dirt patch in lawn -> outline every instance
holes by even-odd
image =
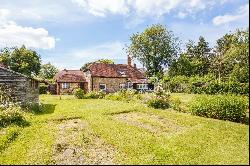
[[[129,113],[120,114],[113,116],[115,119],[126,123],[130,125],[135,126],[140,128],[145,129],[157,135],[163,135],[170,136],[177,133],[181,133],[186,127],[178,125],[172,121],[161,117],[156,115],[152,115],[144,113],[134,112]]]
[[[53,152],[52,163],[58,165],[74,165],[97,164],[103,165],[107,164],[114,164],[113,162],[115,150],[112,146],[107,144],[101,139],[95,135],[93,133],[91,129],[88,124],[80,119],[71,119],[63,121],[57,125],[58,132],[56,141],[53,148]]]
[[[99,165],[111,165],[115,164],[114,161],[114,157],[116,152],[115,148],[108,144],[107,144],[101,139],[97,136],[93,135],[93,133],[89,130],[90,131],[86,132],[83,138],[84,138],[86,153],[85,152],[86,159],[84,163],[84,164]]]

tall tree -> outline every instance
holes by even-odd
[[[210,59],[210,50],[211,50],[208,45],[208,42],[206,42],[205,38],[201,36],[197,44],[190,40],[186,43],[186,52],[182,53],[180,57],[171,64],[169,68],[169,74],[170,76],[183,75],[187,76],[198,75],[202,76],[207,74],[209,70],[210,64],[209,57]]]
[[[249,76],[249,70],[248,72],[249,64],[249,28],[245,29],[247,30],[236,30],[236,32],[233,32],[225,35],[221,38],[217,40],[217,44],[215,47],[215,53],[216,53],[212,60],[212,66],[211,71],[215,73],[219,79],[233,77],[237,79],[236,81],[244,82],[248,82]]]
[[[175,76],[179,75],[192,76],[194,72],[194,68],[195,69],[191,61],[190,62],[190,58],[184,53],[185,54],[181,54],[180,57],[171,64],[168,71],[169,76]]]
[[[39,73],[41,66],[41,61],[40,56],[36,53],[38,52],[28,49],[23,45],[22,47],[18,48],[17,47],[13,48],[6,48],[0,51],[0,63],[2,63],[7,66],[11,69],[17,72],[27,75],[27,76],[36,75]]]
[[[53,79],[53,78],[58,71],[58,69],[53,65],[49,62],[50,63],[44,64],[42,65],[39,73],[39,77],[43,79]]]
[[[140,61],[147,70],[146,74],[149,76],[155,76],[162,77],[163,73],[163,69],[171,64],[174,59],[176,58],[179,51],[179,44],[178,39],[171,33],[173,32],[167,31],[167,29],[163,25],[157,24],[147,28],[141,33],[137,33],[133,34],[130,38],[131,44],[127,47],[127,51],[132,58],[135,58]]]
[[[189,55],[190,59],[190,61],[192,61],[194,67],[195,67],[193,75],[205,75],[208,73],[210,64],[209,57],[211,49],[209,47],[209,43],[207,42],[206,41],[204,37],[200,36],[197,45],[193,44],[195,43],[191,41],[188,42],[186,46],[187,50],[186,54]]]

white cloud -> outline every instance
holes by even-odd
[[[237,13],[235,14],[228,14],[220,16],[218,16],[214,17],[212,21],[214,25],[220,25],[225,24],[231,22],[238,21],[236,20],[247,19],[248,21],[247,17],[249,17],[249,4],[247,4],[245,5],[240,7]]]
[[[7,9],[0,9],[0,19],[2,19],[9,15],[10,11]]]
[[[48,31],[46,29],[42,28],[25,27],[18,25],[13,21],[12,20],[8,20],[8,16],[11,12],[8,10],[4,9],[0,9],[0,47],[20,46],[24,44],[26,47],[35,48],[50,49],[55,47],[55,38],[48,35]]]
[[[173,10],[177,10],[182,14],[181,17],[183,17],[183,13],[188,14],[197,12],[211,6],[215,5],[217,1],[215,0],[188,0],[190,1],[184,0],[107,0],[103,1],[97,0],[72,0],[73,3],[77,4],[85,10],[86,10],[91,14],[95,16],[105,17],[108,13],[114,14],[129,15],[136,13],[137,16],[142,16],[143,14],[146,18],[146,16],[159,17]],[[226,0],[220,0],[221,2]]]
[[[183,12],[179,12],[177,16],[178,18],[182,18],[181,19],[186,17],[187,15],[187,13]]]
[[[107,0],[103,1],[97,0],[72,0],[72,2],[77,4],[81,7],[83,7],[86,11],[87,9],[89,13],[95,16],[105,17],[107,13],[118,14],[124,15],[128,13],[129,11],[128,7],[125,0]]]

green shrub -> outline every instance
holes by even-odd
[[[167,86],[171,92],[178,92],[176,93],[188,92],[189,88],[188,79],[188,77],[184,76],[176,76],[174,77],[169,80],[164,80],[167,81]]]
[[[132,89],[124,89],[122,90],[121,90],[117,92],[113,93],[109,93],[109,94],[105,96],[105,99],[112,100],[123,100],[127,101],[138,100],[141,98],[141,95],[136,93],[139,93],[136,90]]]
[[[21,126],[27,124],[27,122],[23,112],[20,107],[15,106],[11,106],[7,108],[7,109],[0,111],[0,127],[4,127],[8,126],[12,124],[20,125]]]
[[[104,99],[111,100],[120,100],[124,99],[119,93],[115,92],[116,93],[110,93],[104,97],[106,98]]]
[[[89,99],[101,99],[105,97],[105,92],[101,91],[97,92],[98,91],[92,91],[88,93],[84,96],[84,98]]]
[[[215,81],[212,81],[206,84],[206,86],[203,91],[205,91],[206,94],[217,94],[222,93],[226,91],[227,92],[225,84],[217,82],[219,81],[217,80],[213,80]]]
[[[170,107],[177,111],[181,111],[181,106],[180,108],[181,102],[181,100],[177,97],[171,97],[170,100]]]
[[[246,116],[247,103],[246,100],[241,97],[233,95],[215,95],[211,96],[205,95],[207,96],[202,96],[198,97],[190,103],[189,108],[189,110],[192,114],[205,117],[218,119],[227,120],[235,122],[242,122],[245,120]]]
[[[155,91],[154,92],[146,102],[146,104],[150,107],[157,108],[166,109],[170,107],[170,104],[169,100],[170,94],[165,91],[161,85],[162,84],[158,84],[155,88]]]
[[[170,107],[169,101],[168,98],[158,97],[154,97],[152,98],[147,101],[147,105],[150,107],[158,109],[166,109]]]
[[[48,85],[40,85],[39,88],[39,94],[46,94],[48,90]]]
[[[227,79],[225,78],[220,81],[213,75],[209,74],[202,77],[198,76],[187,77],[185,76],[177,76],[170,78],[164,80],[166,89],[168,89],[172,92],[181,93],[185,93],[204,94],[243,94],[248,95],[249,93],[249,83],[242,83],[235,81],[237,80]]]
[[[78,89],[74,89],[73,94],[77,99],[83,99],[84,97],[84,90],[80,89],[82,88],[76,88]]]

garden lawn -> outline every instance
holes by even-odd
[[[39,100],[44,104],[44,108],[42,112],[37,114],[26,113],[29,122],[29,126],[23,127],[12,126],[0,129],[0,163],[3,164],[249,164],[249,126],[243,124],[224,121],[193,116],[189,114],[176,112],[170,109],[166,110],[158,110],[149,108],[142,104],[138,103],[128,103],[121,101],[113,101],[102,99],[76,99],[72,96],[60,96],[42,95]]]

